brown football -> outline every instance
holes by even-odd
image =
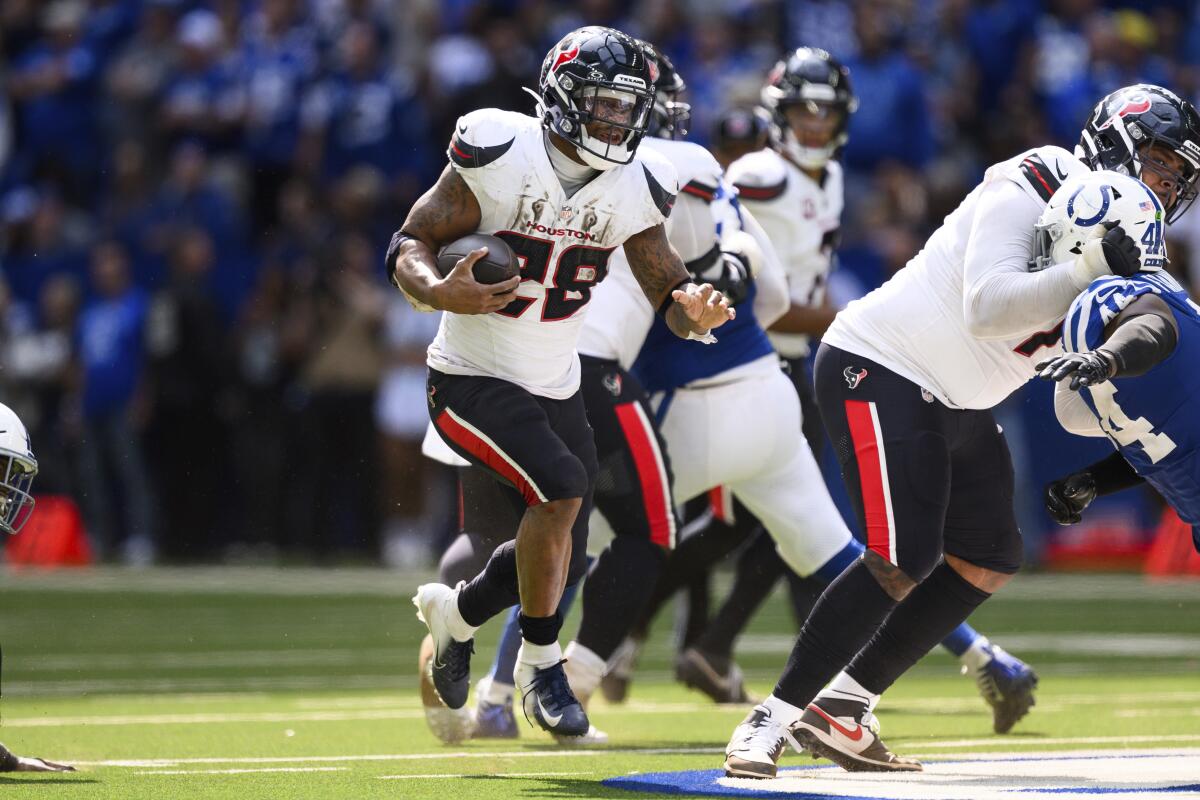
[[[448,244],[439,252],[437,262],[439,272],[443,278],[452,271],[458,261],[474,250],[484,247],[488,247],[488,253],[473,265],[473,276],[481,284],[496,284],[519,274],[519,260],[509,245],[498,237],[484,234],[471,234]]]

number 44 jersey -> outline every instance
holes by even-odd
[[[1194,405],[1200,395],[1200,310],[1176,280],[1166,272],[1139,273],[1127,279],[1113,276],[1097,279],[1075,300],[1064,323],[1063,346],[1067,352],[1087,352],[1103,345],[1105,328],[1134,298],[1151,292],[1168,304],[1180,331],[1175,352],[1142,376],[1115,379],[1078,391],[1098,425],[1091,433],[1106,435],[1141,476],[1154,486],[1188,524],[1200,524],[1200,417]]]
[[[440,331],[428,350],[427,365],[445,373],[495,377],[514,383],[533,394],[554,399],[567,399],[578,389],[580,370],[575,348],[592,289],[606,276],[610,254],[631,236],[665,221],[677,194],[676,171],[669,161],[647,148],[640,148],[632,161],[600,173],[568,198],[545,150],[550,145],[538,119],[526,115],[486,108],[460,117],[448,151],[451,165],[473,192],[482,211],[478,233],[493,234],[507,242],[520,259],[522,280],[515,300],[499,312],[480,315],[443,314]]]

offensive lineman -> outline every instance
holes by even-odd
[[[774,66],[762,91],[762,102],[771,122],[770,146],[742,157],[731,166],[729,176],[739,191],[739,200],[762,224],[787,270],[791,304],[768,331],[773,345],[784,361],[801,405],[805,438],[815,455],[823,451],[825,439],[808,375],[809,340],[822,335],[835,315],[823,296],[842,212],[842,171],[835,154],[846,143],[848,122],[857,105],[847,69],[823,50],[800,47]],[[785,566],[769,536],[745,508],[736,508],[733,527],[717,522],[685,539],[672,561],[726,552],[750,536],[759,536],[739,556],[733,590],[704,632],[676,658],[676,673],[717,701],[735,702],[743,691],[740,671],[732,659],[734,640],[781,575],[788,577],[796,618],[802,624],[814,599],[834,575],[803,579]],[[942,643],[961,660],[993,710],[994,730],[1005,734],[1031,708],[1037,679],[1032,670],[963,623]],[[715,549],[704,540],[723,539]]]
[[[713,341],[710,330],[735,316],[721,293],[693,282],[663,232],[677,189],[672,165],[652,153],[637,153],[654,102],[653,79],[643,50],[631,37],[610,28],[589,27],[568,34],[547,55],[541,71],[538,117],[483,108],[460,119],[448,153],[451,163],[431,190],[418,200],[390,246],[386,262],[395,282],[418,306],[446,311],[428,355],[430,415],[441,436],[459,456],[489,471],[512,500],[525,508],[515,540],[500,546],[477,578],[455,588],[432,583],[420,586],[414,601],[433,638],[432,680],[439,696],[451,710],[466,704],[473,633],[486,620],[520,601],[523,643],[515,674],[526,711],[551,733],[580,736],[588,731],[588,718],[567,684],[557,639],[562,620],[557,612],[563,589],[582,577],[596,456],[579,389],[579,362],[573,349],[593,286],[605,277],[611,251],[621,244],[644,294],[677,336]],[[521,276],[489,287],[473,281],[471,267],[486,251],[473,251],[442,279],[435,270],[434,256],[440,246],[477,231],[501,236],[522,259]]]
[[[1098,103],[1083,132],[1075,156],[1058,147],[1040,147],[993,166],[903,271],[836,316],[817,355],[816,384],[819,406],[867,540],[868,552],[825,591],[805,624],[774,693],[735,730],[728,751],[772,778],[785,742],[794,736],[807,749],[852,770],[920,770],[920,763],[891,753],[873,728],[873,711],[882,692],[1013,575],[1020,566],[1021,540],[1012,511],[1012,458],[989,410],[1035,374],[1034,357],[1041,348],[1058,349],[1061,322],[1073,299],[1095,279],[1110,274],[1129,275],[1141,268],[1142,250],[1120,227],[1102,229],[1069,261],[1029,273],[1036,222],[1061,182],[1088,169],[1111,168],[1140,177],[1158,197],[1173,221],[1194,198],[1200,158],[1200,120],[1191,104],[1156,86],[1136,85],[1114,92]]]

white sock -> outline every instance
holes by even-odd
[[[549,645],[535,645],[523,639],[517,658],[518,664],[525,664],[539,668],[549,666],[562,660],[562,650],[557,641]]]
[[[483,696],[483,700],[490,705],[507,705],[511,703],[515,692],[515,687],[510,683],[504,683],[497,680],[495,676],[491,676],[484,688]]]
[[[606,663],[595,652],[575,641],[571,641],[565,651],[564,656],[567,660],[566,668],[571,687],[577,694],[581,692],[587,695],[593,694],[605,672]]]
[[[763,701],[761,705],[770,711],[772,719],[790,727],[799,720],[803,713],[803,709],[799,708],[780,699],[772,694]]]
[[[841,671],[821,694],[823,696],[829,696],[855,700],[866,703],[868,711],[872,712],[878,703],[881,695],[875,694],[868,690],[844,671]]]
[[[466,642],[473,638],[478,628],[470,625],[463,619],[458,606],[458,597],[461,590],[465,585],[465,581],[460,581],[454,590],[451,602],[447,604],[446,622],[448,630],[453,639],[459,642]]]
[[[964,671],[976,671],[980,669],[990,661],[992,657],[990,642],[986,636],[980,635],[960,657],[960,662],[964,667]]]

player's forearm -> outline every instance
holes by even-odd
[[[402,231],[397,231],[388,250],[385,263],[392,283],[420,306],[439,310],[435,289],[441,280],[435,269],[436,265],[436,257],[431,246],[421,240]]]
[[[972,285],[964,296],[964,312],[969,332],[977,338],[984,340],[1013,338],[1034,330],[1045,329],[1063,317],[1074,299],[1082,290],[1077,283],[1070,263],[1053,266],[1040,272],[1011,271],[995,272]]]
[[[784,314],[769,326],[769,330],[776,333],[803,334],[816,337],[822,336],[837,315],[837,310],[828,306],[812,307],[793,303]]]
[[[1097,495],[1106,495],[1138,485],[1144,481],[1119,451],[1089,466],[1081,471],[1089,474],[1094,482]]]
[[[1164,317],[1156,313],[1144,313],[1123,320],[1098,350],[1110,356],[1114,366],[1109,377],[1134,377],[1144,374],[1173,354],[1178,340],[1177,326],[1171,316]]]

